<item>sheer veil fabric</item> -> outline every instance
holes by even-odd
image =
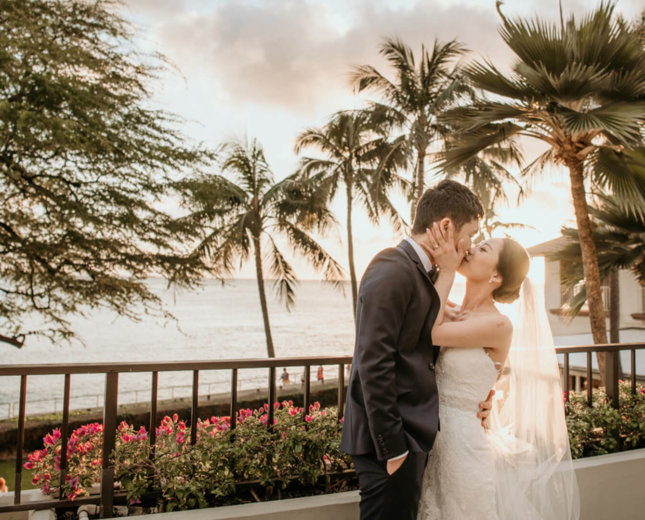
[[[513,304],[510,313],[514,326],[513,337],[505,372],[496,385],[497,392],[489,423],[489,434],[495,450],[498,516],[504,519],[516,518],[517,512],[522,512],[522,518],[528,520],[578,520],[580,515],[579,492],[573,468],[563,404],[563,393],[553,339],[542,297],[527,277],[522,286],[519,303]]]

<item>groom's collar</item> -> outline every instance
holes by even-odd
[[[404,240],[411,244],[412,247],[422,263],[424,270],[428,273],[432,268],[432,263],[429,257],[423,248],[411,237],[408,237]]]

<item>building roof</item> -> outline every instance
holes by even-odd
[[[563,248],[568,242],[565,236],[561,236],[554,239],[538,244],[527,249],[528,253],[532,256],[544,256],[548,254],[556,252]]]

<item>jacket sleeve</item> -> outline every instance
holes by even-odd
[[[397,404],[395,361],[397,354],[397,342],[412,293],[407,272],[393,256],[401,253],[394,252],[382,258],[371,267],[361,285],[356,347],[357,365],[361,383],[369,429],[379,460],[387,460],[403,453],[408,449]]]

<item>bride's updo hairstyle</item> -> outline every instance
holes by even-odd
[[[496,289],[492,293],[494,300],[500,303],[511,303],[519,298],[520,288],[528,273],[530,261],[529,256],[525,248],[513,239],[503,238],[504,243],[499,255],[497,270],[502,279],[502,284]]]

